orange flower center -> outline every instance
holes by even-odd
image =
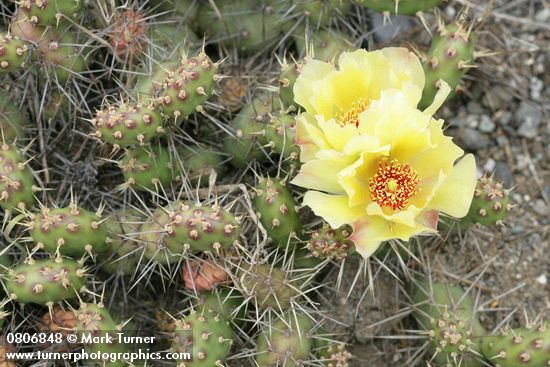
[[[401,164],[395,158],[389,162],[384,158],[378,165],[378,169],[376,173],[369,181],[369,188],[372,200],[382,207],[389,207],[395,210],[401,210],[405,208],[410,198],[414,196],[419,192],[418,185],[420,181],[416,172],[407,164]]]
[[[360,122],[359,119],[360,114],[367,109],[371,101],[370,99],[366,98],[360,98],[352,104],[351,108],[346,112],[342,113],[338,116],[337,120],[340,126],[344,126],[348,125],[353,124],[358,127]]]

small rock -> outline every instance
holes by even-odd
[[[541,216],[545,216],[548,215],[549,209],[545,202],[541,199],[537,199],[534,204],[533,207],[534,212]]]
[[[484,168],[484,170],[488,172],[492,172],[494,170],[496,163],[492,158],[489,158],[486,162],[483,168]]]
[[[537,108],[527,102],[523,101],[518,109],[515,114],[515,118],[516,122],[519,127],[518,132],[519,135],[528,138],[535,138],[538,134],[538,128],[542,121],[542,112]]]
[[[480,103],[474,101],[470,101],[467,105],[467,111],[472,114],[482,114],[484,111]]]
[[[376,12],[369,12],[373,27],[373,31],[374,37],[377,41],[381,43],[385,43],[390,41],[399,35],[407,32],[414,25],[414,21],[409,17],[397,15],[398,16],[391,16],[389,21],[384,22],[384,15],[380,13]]]
[[[536,20],[540,22],[546,22],[549,18],[550,20],[550,8],[546,7],[542,9],[542,10],[535,14],[535,20]]]
[[[463,116],[457,116],[450,120],[450,126],[460,128],[465,127],[467,124],[467,118]]]
[[[546,285],[547,283],[547,276],[544,274],[543,274],[536,278],[536,280],[537,282],[542,285]]]
[[[504,187],[509,188],[513,186],[514,181],[513,176],[511,172],[506,163],[502,162],[497,162],[495,166],[494,174],[497,179],[503,182],[504,186]]]
[[[507,111],[504,111],[498,116],[497,121],[499,124],[505,126],[509,124],[512,119],[513,116],[511,112]]]
[[[550,201],[550,185],[545,185],[547,186],[544,186],[542,194],[544,195],[546,200]]]
[[[485,115],[481,115],[479,126],[479,130],[483,132],[488,133],[493,132],[495,128],[495,124],[494,123],[489,116]]]
[[[470,151],[476,151],[483,148],[487,146],[488,142],[488,138],[475,129],[469,128],[464,128],[459,131],[458,136],[463,143],[464,148]]]

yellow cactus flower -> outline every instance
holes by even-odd
[[[476,184],[475,174],[476,168],[474,157],[470,154],[463,157],[464,152],[443,134],[443,121],[433,119],[432,115],[445,99],[450,89],[444,84],[432,106],[422,112],[416,108],[424,78],[416,75],[416,62],[411,62],[411,56],[397,49],[381,50],[382,55],[402,56],[406,59],[387,59],[384,77],[378,77],[385,83],[374,85],[362,81],[360,69],[349,69],[350,61],[346,61],[338,70],[323,63],[307,63],[296,83],[295,92],[305,92],[297,100],[307,111],[298,117],[297,143],[301,148],[302,167],[292,183],[309,189],[304,196],[304,203],[335,228],[348,223],[355,229],[352,238],[358,251],[365,257],[370,256],[382,242],[393,239],[408,240],[414,235],[436,232],[440,212],[459,219],[467,214]],[[368,60],[370,52],[355,52],[341,55],[340,63],[361,54],[361,60]],[[320,75],[314,81],[312,69],[330,74],[342,74],[337,77]],[[338,90],[346,96],[332,103],[327,96],[334,96]],[[356,93],[355,82],[360,83],[363,96]],[[343,79],[350,83],[347,89],[343,85]],[[306,90],[313,94],[306,98]],[[349,70],[352,76],[343,75]],[[397,70],[388,70],[394,65]],[[372,76],[364,77],[372,81]],[[336,85],[330,85],[331,79]]]

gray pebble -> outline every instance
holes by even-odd
[[[383,14],[376,12],[369,12],[373,27],[373,31],[374,37],[377,41],[381,43],[385,43],[390,41],[399,35],[407,32],[414,25],[414,21],[409,17],[397,15],[398,16],[391,16],[389,21],[384,24],[384,18]]]
[[[515,118],[516,122],[519,127],[518,132],[519,135],[528,138],[535,138],[538,134],[538,128],[542,120],[542,113],[539,109],[532,105],[524,101],[522,101],[518,109],[515,114]]]
[[[467,108],[468,112],[472,114],[482,114],[484,111],[481,105],[481,104],[478,103],[474,101],[470,101],[469,103],[468,101]]]
[[[505,126],[509,124],[512,119],[513,116],[511,112],[507,111],[505,111],[498,117],[497,122],[501,125]]]
[[[495,166],[494,174],[497,179],[503,182],[505,188],[509,188],[513,186],[514,182],[514,179],[512,174],[506,163],[502,162],[497,162]]]
[[[488,133],[493,132],[495,128],[495,124],[494,123],[489,116],[485,115],[481,115],[479,126],[479,130],[483,132]]]
[[[469,128],[464,128],[459,130],[458,136],[462,142],[464,148],[470,151],[475,151],[484,148],[488,143],[488,138],[475,129]]]

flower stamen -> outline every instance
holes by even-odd
[[[411,168],[409,164],[401,164],[395,158],[389,162],[384,158],[378,165],[378,169],[376,173],[369,181],[369,188],[372,201],[383,207],[389,207],[395,210],[401,210],[406,207],[410,198],[416,195],[419,191],[418,185],[420,181],[417,172]]]
[[[367,98],[360,98],[352,104],[350,109],[344,113],[340,113],[337,119],[339,125],[343,127],[347,125],[354,124],[357,128],[360,122],[359,119],[360,114],[366,110],[370,104],[371,100]]]

